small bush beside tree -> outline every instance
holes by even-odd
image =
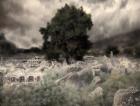
[[[117,46],[113,46],[111,45],[107,47],[105,51],[106,55],[108,56],[112,55],[110,54],[113,53],[113,55],[118,55],[120,52],[118,47]]]

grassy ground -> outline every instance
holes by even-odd
[[[136,88],[140,89],[140,82],[139,84],[140,78],[140,72],[138,67],[136,67],[135,63],[130,61],[126,58],[120,59],[115,59],[113,60],[108,58],[104,58],[98,57],[100,58],[96,58],[96,62],[94,63],[102,64],[103,69],[107,70],[111,68],[112,72],[110,74],[101,77],[102,81],[100,84],[96,85],[93,80],[88,86],[85,86],[77,89],[76,87],[69,83],[64,83],[66,82],[59,84],[59,85],[55,83],[56,80],[62,77],[67,74],[67,70],[71,67],[75,67],[79,65],[75,64],[70,65],[72,66],[65,65],[61,65],[61,68],[55,67],[54,67],[50,69],[46,69],[44,77],[44,81],[38,86],[23,85],[18,87],[17,85],[13,86],[8,90],[2,89],[1,92],[1,104],[0,106],[112,106],[113,102],[114,95],[117,90],[123,88],[127,88],[131,86],[138,87]],[[103,90],[103,94],[102,96],[94,97],[90,96],[91,92],[95,90],[97,87],[101,87]],[[82,67],[87,68],[89,69],[87,70],[92,70],[93,62],[89,63]],[[128,69],[128,73],[124,74],[123,72],[126,68]]]

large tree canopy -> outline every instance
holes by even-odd
[[[86,52],[90,47],[91,43],[88,40],[88,38],[87,31],[91,29],[92,25],[93,25],[91,19],[91,15],[84,12],[82,7],[80,8],[76,8],[74,5],[70,6],[66,4],[63,8],[59,9],[56,14],[52,19],[50,23],[47,24],[46,28],[41,28],[40,31],[43,35],[44,41],[43,49],[46,51],[48,59],[59,59],[60,57],[64,57],[67,59],[69,59],[71,57],[77,60],[82,59],[82,58]]]

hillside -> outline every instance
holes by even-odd
[[[136,30],[128,33],[117,35],[112,37],[106,38],[102,40],[94,42],[93,45],[92,51],[93,50],[94,52],[94,50],[98,52],[95,54],[99,53],[104,54],[106,49],[110,46],[114,46],[119,48],[120,52],[123,54],[129,54],[133,55],[133,52],[137,52],[136,53],[140,51],[140,41],[139,43],[140,39],[140,30]]]
[[[0,33],[0,55],[7,56],[15,55],[19,54],[17,55],[24,54],[29,54],[30,56],[30,53],[36,53],[38,56],[38,54],[42,54],[43,52],[40,48],[34,47],[27,49],[15,47],[17,46],[15,44],[11,42],[6,39],[4,34],[2,33]]]
[[[15,53],[17,49],[15,45],[7,40],[2,32],[1,34],[0,32],[0,54],[6,54],[4,55],[9,54],[14,54]]]

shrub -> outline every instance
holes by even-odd
[[[112,51],[113,55],[118,55],[120,52],[117,46],[108,46],[105,51],[106,55],[109,56],[110,56],[110,55]]]

